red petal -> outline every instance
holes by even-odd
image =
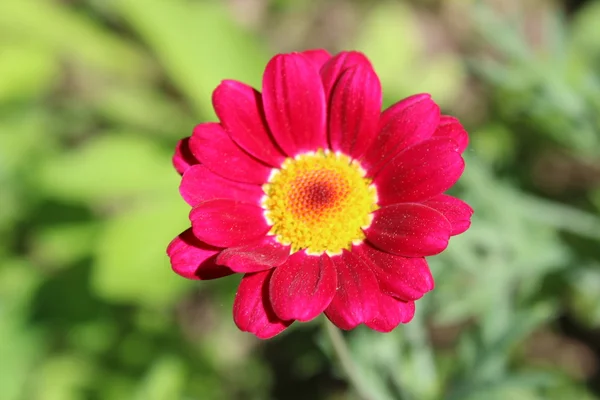
[[[213,91],[213,105],[216,113],[225,129],[230,135],[234,142],[247,152],[261,161],[274,167],[279,167],[285,158],[275,144],[266,124],[263,107],[261,94],[251,87],[243,83],[231,80],[225,80]]]
[[[420,94],[405,99],[385,110],[381,115],[379,125],[379,133],[375,140],[362,158],[361,163],[368,171],[368,176],[373,177],[393,156],[411,146],[431,137],[438,125],[439,119],[439,107],[433,102],[428,94]]]
[[[326,147],[326,136],[325,121],[326,117],[325,100],[321,80],[316,66],[307,58],[298,53],[276,55],[267,65],[263,79],[263,99],[266,118],[272,133],[277,143],[287,155],[292,157],[300,153]]]
[[[377,76],[369,64],[360,64],[352,68],[346,70],[342,75],[333,90],[329,110],[329,140],[332,150],[340,151],[356,159],[362,155],[376,137],[382,99],[381,85]]]
[[[328,62],[324,64],[321,70],[321,76],[326,100],[328,105],[331,96],[331,92],[342,74],[349,68],[359,65],[364,65],[372,68],[370,62],[363,53],[353,51],[348,52],[342,52],[331,58]]]
[[[336,289],[336,271],[328,255],[314,256],[308,255],[302,250],[291,255],[286,263],[275,269],[270,285],[270,296],[274,311],[281,318],[286,320],[291,319],[302,321],[309,321],[317,316],[330,304]]]
[[[455,142],[446,138],[435,138],[418,144],[400,153],[387,164],[376,177],[374,181],[377,188],[379,206],[383,206],[398,203],[424,201],[442,193],[454,185],[461,175],[464,169],[464,162],[457,150]]]
[[[183,174],[187,169],[194,165],[200,162],[194,157],[189,148],[189,137],[179,140],[176,146],[175,152],[172,158],[172,162],[174,167],[179,174]]]
[[[311,60],[317,67],[319,70],[323,65],[323,64],[327,62],[331,57],[330,53],[323,49],[311,49],[313,50],[308,50],[301,52],[301,54]]]
[[[373,213],[374,218],[370,227],[364,230],[368,241],[383,251],[407,257],[421,257],[437,254],[444,250],[447,246],[452,228],[448,220],[439,212],[422,204],[404,203],[384,207],[377,210]]]
[[[344,249],[341,255],[332,257],[337,273],[338,284],[336,293],[328,308],[325,311],[326,316],[339,328],[348,330],[354,328],[358,325],[373,320],[377,315],[379,306],[378,303],[378,298],[380,291],[376,278],[366,263],[354,254]]]
[[[208,244],[221,247],[233,247],[247,244],[258,239],[267,233],[270,228],[265,221],[262,207],[228,199],[216,199],[204,202],[193,208],[190,214],[194,235]]]
[[[233,271],[226,267],[216,264],[215,261],[220,249],[214,247],[201,242],[193,234],[192,229],[188,229],[172,240],[167,249],[167,253],[170,259],[173,270],[178,274],[186,278],[191,279],[208,280],[223,277],[234,273]]]
[[[271,169],[246,153],[236,145],[225,131],[219,124],[213,123],[205,123],[196,126],[193,134],[190,140],[190,148],[195,157],[210,169],[214,173],[234,181],[257,184],[262,184],[266,182],[270,174]]]
[[[373,320],[366,322],[366,325],[375,330],[382,332],[390,332],[401,323],[408,323],[414,317],[415,309],[415,304],[413,301],[405,302],[383,294],[380,294],[379,301],[379,311],[377,316]]]
[[[452,231],[451,235],[457,235],[466,231],[471,226],[471,217],[473,213],[473,209],[465,202],[457,198],[448,195],[442,194],[422,203],[438,211],[444,215],[452,225]]]
[[[462,154],[468,145],[469,141],[468,134],[464,128],[460,123],[458,119],[450,116],[441,116],[439,124],[437,129],[433,135],[433,137],[446,137],[452,139],[457,143],[458,147],[458,151]]]
[[[233,311],[234,322],[241,331],[250,332],[262,339],[268,339],[278,334],[287,328],[294,321],[282,321],[275,315],[269,302],[268,289],[269,281],[271,276],[272,270],[265,271],[247,274],[243,277],[238,288],[234,302]]]
[[[285,246],[281,244],[272,236],[265,236],[256,241],[242,246],[226,248],[218,255],[217,262],[220,264],[225,265],[235,272],[242,272],[242,273],[259,271],[279,266],[283,264],[288,259],[290,252],[290,246]]]
[[[427,292],[434,288],[434,281],[426,260],[422,257],[413,257],[409,258],[395,255],[378,250],[366,243],[352,247],[352,251],[360,255],[370,266],[378,281],[381,291],[389,295],[400,298],[407,301],[420,299]]]
[[[189,168],[184,174],[179,189],[184,200],[191,206],[196,206],[202,202],[209,200],[223,198],[235,200],[242,200],[248,203],[254,203],[258,205],[264,193],[261,187],[257,185],[237,182],[227,179],[213,173],[205,165],[196,165]]]

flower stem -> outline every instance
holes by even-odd
[[[356,364],[352,358],[350,351],[342,334],[327,318],[324,318],[324,326],[326,334],[338,359],[341,368],[346,376],[347,380],[354,388],[359,397],[364,400],[371,400],[372,398],[365,389],[359,377],[358,370]]]

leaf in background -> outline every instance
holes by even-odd
[[[573,272],[570,278],[570,286],[568,291],[569,295],[570,305],[573,312],[578,321],[589,327],[596,328],[600,326],[600,264],[594,264],[593,266]]]
[[[159,196],[177,198],[177,175],[173,170],[170,159],[171,155],[162,149],[149,139],[116,133],[101,136],[91,139],[77,150],[52,159],[42,166],[37,176],[39,188],[47,195],[69,202],[82,202],[95,205],[112,200],[132,197],[137,198],[149,199]]]
[[[54,225],[42,227],[36,231],[31,239],[31,255],[37,264],[47,267],[58,269],[67,267],[82,259],[90,254],[96,239],[98,231],[97,224],[79,223]]]
[[[373,63],[385,89],[387,98],[403,97],[417,93],[428,92],[443,106],[447,106],[451,100],[455,98],[457,92],[464,79],[464,70],[458,58],[451,53],[430,55],[426,54],[425,47],[426,39],[423,35],[424,30],[419,29],[418,22],[414,13],[407,5],[397,2],[381,2],[362,21],[355,48],[364,52]]]
[[[95,367],[91,360],[77,353],[59,353],[45,360],[35,375],[35,380],[32,389],[33,394],[29,398],[33,400],[81,400],[85,398],[82,395],[83,389],[94,379]]]
[[[0,399],[5,400],[20,400],[28,397],[27,382],[44,350],[44,337],[38,329],[27,324],[26,319],[29,309],[29,302],[40,282],[41,278],[32,265],[23,260],[6,258],[0,253]]]
[[[437,322],[455,323],[471,317],[484,318],[489,315],[489,310],[497,308],[499,299],[518,294],[520,299],[532,296],[540,291],[543,277],[551,272],[568,267],[572,256],[567,246],[561,241],[554,223],[554,218],[569,221],[570,226],[585,234],[592,231],[589,227],[597,222],[581,216],[570,207],[556,205],[542,209],[543,203],[531,200],[507,184],[498,180],[482,162],[466,156],[468,166],[461,180],[463,191],[462,196],[475,210],[472,226],[466,233],[452,239],[449,247],[442,254],[430,258],[430,265],[437,283],[432,295],[437,306],[436,318]],[[576,215],[565,219],[568,214]]]
[[[536,22],[545,27],[538,42],[533,42],[525,33],[530,27],[526,18],[518,18],[514,21],[497,13],[488,3],[480,2],[472,11],[477,33],[483,40],[479,56],[471,64],[472,70],[494,89],[492,97],[502,119],[515,125],[527,125],[525,132],[532,136],[541,134],[561,145],[574,150],[584,157],[594,157],[600,148],[600,138],[597,134],[598,110],[588,98],[599,99],[594,88],[599,88],[600,84],[583,62],[579,53],[566,50],[563,45],[567,32],[563,22],[549,3],[540,3],[540,10],[536,12]],[[493,58],[484,56],[491,50],[498,54]],[[600,101],[595,105],[600,106]]]
[[[485,160],[489,165],[506,165],[514,161],[516,151],[515,144],[515,139],[512,132],[503,125],[497,124],[495,125],[489,125],[479,129],[475,132],[471,132],[470,138],[471,138],[470,150],[474,153],[481,159]]]
[[[99,110],[100,114],[111,122],[119,126],[173,138],[179,138],[190,135],[196,122],[191,116],[189,110],[178,101],[151,87],[118,84],[120,85],[107,85],[97,90],[91,100],[92,106]]]
[[[18,175],[18,170],[22,168],[31,168],[32,159],[38,161],[43,158],[52,153],[55,147],[55,139],[47,135],[44,129],[49,123],[50,118],[48,114],[37,109],[30,110],[26,109],[17,109],[0,120],[0,182],[4,179],[12,178]]]
[[[44,128],[48,123],[48,115],[44,112],[16,109],[6,117],[0,120],[0,188],[0,235],[5,232],[12,234],[15,224],[28,210],[28,205],[39,197],[31,193],[28,185],[31,171],[41,161],[55,152],[54,139],[45,134]],[[8,244],[8,240],[3,241]]]
[[[179,299],[191,283],[172,272],[166,252],[166,246],[181,231],[185,229],[188,207],[177,199],[173,200],[156,201],[152,204],[116,215],[107,220],[105,229],[98,238],[92,276],[92,286],[98,295],[110,302],[134,303],[151,306],[169,306]]]
[[[0,103],[9,100],[18,100],[38,97],[48,92],[52,87],[59,73],[59,67],[56,57],[48,51],[42,51],[34,46],[20,45],[18,46],[10,45],[0,42]]]
[[[392,367],[400,368],[401,344],[396,334],[391,334],[383,336],[364,327],[360,327],[347,336],[345,340],[349,340],[349,345],[353,359],[357,368],[357,375],[360,379],[360,383],[364,390],[372,396],[370,400],[393,400],[395,396],[389,384],[389,373]],[[374,339],[377,334],[377,340]]]
[[[20,319],[12,316],[7,316],[4,312],[0,312],[0,361],[0,398],[3,400],[20,400],[28,397],[27,383],[30,376],[43,352],[43,337],[40,332],[18,321]]]
[[[162,356],[155,361],[137,389],[136,400],[152,400],[175,399],[179,399],[183,398],[183,387],[186,373],[185,368],[181,360],[173,356]]]
[[[97,24],[90,18],[71,9],[63,3],[40,0],[1,0],[0,5],[0,34],[13,37],[64,57],[75,60],[94,68],[131,80],[145,79],[152,75],[152,65],[143,53],[133,44]]]
[[[585,4],[577,13],[573,19],[571,30],[571,45],[575,52],[585,57],[597,61],[600,53],[600,42],[598,39],[600,36],[600,25],[598,22],[600,19],[600,3],[596,1],[592,1]]]
[[[266,60],[265,54],[258,41],[249,33],[244,31],[231,20],[220,2],[205,1],[192,3],[179,0],[120,0],[113,1],[112,5],[154,51],[171,79],[182,93],[190,100],[198,114],[207,117],[213,117],[211,94],[222,79],[236,79],[260,87],[260,80]]]

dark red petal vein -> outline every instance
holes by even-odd
[[[381,171],[374,180],[378,193],[379,199],[378,203],[383,206],[397,203],[418,202],[427,200],[444,192],[454,185],[460,177],[464,169],[464,162],[461,156],[457,151],[457,145],[453,140],[446,138],[437,138],[422,142],[396,155]]]
[[[369,64],[360,64],[345,71],[333,89],[329,112],[329,140],[332,150],[342,152],[354,158],[358,158],[365,152],[376,136],[382,99],[381,85],[377,76]]]
[[[205,165],[196,165],[189,168],[184,174],[179,189],[184,200],[191,206],[196,206],[204,201],[216,199],[231,199],[259,205],[263,192],[261,186],[233,181],[222,177],[212,172]]]
[[[335,293],[337,281],[335,268],[328,255],[324,254],[320,256],[307,255],[304,251],[299,251],[290,256],[286,263],[275,269],[270,286],[270,296],[274,311],[282,319],[293,319],[301,321],[309,321],[319,315],[330,303]]]
[[[452,225],[452,235],[457,235],[466,231],[471,226],[471,217],[473,213],[473,209],[465,202],[457,198],[448,195],[442,194],[422,203],[438,211],[444,215]]]
[[[448,220],[439,212],[422,204],[408,203],[403,203],[380,208],[373,213],[374,218],[370,227],[364,230],[368,241],[376,247],[386,252],[407,257],[420,257],[438,254],[447,247],[452,228]]]
[[[190,218],[194,235],[208,244],[221,247],[233,247],[247,244],[258,239],[267,233],[270,228],[267,224],[263,214],[263,209],[258,206],[228,199],[216,199],[204,202],[193,208],[190,214]]]
[[[304,56],[298,53],[276,55],[268,64],[263,77],[263,101],[265,113],[270,129],[278,145],[288,156],[292,157],[300,153],[326,147],[326,110],[323,89],[318,70],[315,64]]]
[[[271,168],[252,157],[235,144],[227,133],[220,124],[212,123],[205,123],[196,126],[193,134],[190,140],[190,149],[193,154],[202,164],[207,166],[211,171],[225,178],[240,182],[258,184],[262,184],[266,182],[271,172]]]
[[[381,115],[379,125],[379,132],[375,140],[362,158],[361,163],[367,170],[369,177],[374,177],[383,166],[394,156],[405,149],[431,137],[438,125],[440,112],[438,106],[433,102],[428,94],[419,94],[405,99],[386,109]]]
[[[342,254],[337,256],[332,257],[337,272],[338,282],[338,288],[334,297],[329,306],[325,311],[326,316],[339,328],[348,330],[354,328],[358,325],[373,320],[377,315],[379,306],[378,303],[379,287],[376,278],[366,263],[354,254],[344,249]]]
[[[286,159],[276,145],[269,131],[265,120],[261,94],[251,87],[243,83],[231,80],[225,80],[213,91],[213,103],[215,111],[225,129],[236,144],[253,156],[270,166],[277,167]]]
[[[167,249],[167,253],[169,257],[174,272],[186,278],[191,279],[206,280],[220,278],[231,274],[234,272],[228,268],[221,265],[217,265],[215,261],[217,256],[221,249],[208,245],[202,242],[195,237],[191,229],[188,229],[172,240]]]
[[[223,250],[216,259],[218,263],[224,265],[237,272],[252,272],[259,271],[279,266],[286,262],[289,256],[290,250],[290,246],[285,246],[281,244],[272,236],[265,236],[257,240],[242,246],[232,247]]]
[[[238,328],[243,331],[252,333],[262,339],[268,339],[278,334],[287,328],[294,321],[282,321],[275,315],[269,302],[268,291],[269,281],[273,272],[271,270],[245,274],[241,281],[234,301],[233,310],[234,321]]]

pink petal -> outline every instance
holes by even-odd
[[[410,202],[418,202],[426,200],[440,194],[453,186],[460,177],[464,169],[464,162],[453,140],[446,138],[434,138],[418,144],[400,153],[389,162],[374,179],[379,199],[379,205],[383,206],[397,203]]]
[[[364,230],[368,241],[376,247],[386,252],[408,257],[422,257],[437,254],[444,250],[447,246],[452,228],[449,221],[439,212],[421,204],[407,203],[386,206],[373,212],[374,218],[370,227]]]
[[[361,156],[376,137],[382,99],[381,85],[378,78],[370,64],[363,63],[346,70],[342,75],[333,90],[329,110],[329,139],[332,150],[342,152],[354,158]]]
[[[194,157],[189,148],[189,137],[179,140],[175,148],[175,152],[172,158],[172,163],[174,167],[179,174],[183,174],[191,166],[199,163],[199,161]]]
[[[457,198],[448,195],[442,194],[431,199],[423,203],[427,206],[432,208],[438,211],[444,215],[452,225],[452,231],[451,235],[457,235],[466,231],[471,226],[471,217],[474,211],[467,203]]]
[[[312,49],[301,52],[301,54],[311,60],[317,67],[319,70],[323,65],[323,64],[327,62],[331,57],[330,53],[323,49]]]
[[[328,105],[331,96],[331,92],[342,74],[349,68],[359,65],[364,65],[372,68],[370,62],[363,53],[353,51],[348,52],[341,52],[326,62],[321,69],[321,76],[326,100]]]
[[[401,323],[405,324],[411,321],[414,316],[415,310],[415,304],[413,301],[405,302],[383,294],[380,294],[378,315],[372,320],[366,322],[366,325],[377,331],[384,332],[390,332]]]
[[[192,229],[188,229],[172,240],[168,247],[167,252],[174,272],[188,279],[206,280],[218,278],[233,274],[233,271],[228,268],[215,263],[219,249],[201,242],[193,234]]]
[[[241,331],[250,332],[262,339],[268,339],[278,334],[287,328],[294,321],[282,321],[275,315],[269,302],[268,289],[269,281],[273,270],[267,270],[267,271],[245,274],[241,281],[234,301],[233,310],[234,322]]]
[[[339,328],[348,330],[354,328],[358,325],[372,320],[377,316],[379,307],[378,303],[378,299],[380,291],[376,278],[366,263],[354,254],[344,249],[341,255],[332,257],[337,273],[338,284],[336,293],[328,308],[325,311],[326,316]]]
[[[263,99],[266,118],[272,133],[277,143],[287,155],[292,157],[303,152],[312,151],[326,147],[326,131],[325,127],[326,117],[325,99],[321,82],[317,67],[307,58],[298,53],[276,55],[267,65],[263,79]]]
[[[468,134],[458,119],[450,116],[441,116],[439,124],[433,136],[434,137],[447,137],[454,140],[458,146],[458,151],[462,154],[468,145],[469,141]]]
[[[327,254],[316,256],[308,255],[303,251],[298,251],[290,256],[287,262],[275,269],[270,285],[270,296],[274,311],[280,318],[285,320],[292,319],[302,321],[307,321],[311,320],[323,312],[330,303],[335,293],[336,287],[336,271],[331,260]]]
[[[409,97],[397,103],[384,111],[381,115],[379,123],[379,133],[375,140],[362,158],[361,163],[368,171],[368,176],[372,177],[394,156],[405,149],[431,137],[438,125],[440,112],[438,106],[433,102],[428,94],[422,94]]]
[[[276,167],[280,166],[285,157],[277,147],[269,131],[265,121],[261,94],[251,87],[243,83],[231,80],[225,80],[213,91],[213,105],[216,113],[225,129],[230,135],[234,142],[251,155],[271,166]]]
[[[378,250],[367,243],[354,246],[352,250],[367,262],[378,280],[380,289],[384,293],[407,301],[420,299],[427,292],[434,288],[434,281],[426,260],[422,257],[413,257],[409,258],[395,255]]]
[[[259,271],[279,266],[283,264],[288,259],[290,252],[290,246],[285,246],[281,244],[272,236],[264,236],[256,241],[242,246],[228,248],[223,250],[217,258],[217,263],[225,265],[235,272],[242,272],[242,273]]]
[[[258,206],[228,199],[216,199],[204,202],[193,208],[190,214],[194,235],[208,244],[221,247],[233,247],[247,244],[258,239],[267,233],[270,228],[265,221],[262,208]]]
[[[199,160],[213,172],[223,177],[234,181],[257,184],[262,184],[267,181],[272,169],[245,153],[241,148],[236,145],[225,131],[219,124],[213,123],[205,123],[196,126],[193,134],[190,140],[190,148],[195,157]]]
[[[214,199],[224,198],[243,201],[249,203],[254,203],[258,205],[264,193],[261,187],[257,185],[237,182],[227,179],[213,173],[205,165],[194,165],[187,170],[184,174],[180,185],[179,190],[184,200],[191,206],[196,206],[202,202]]]

